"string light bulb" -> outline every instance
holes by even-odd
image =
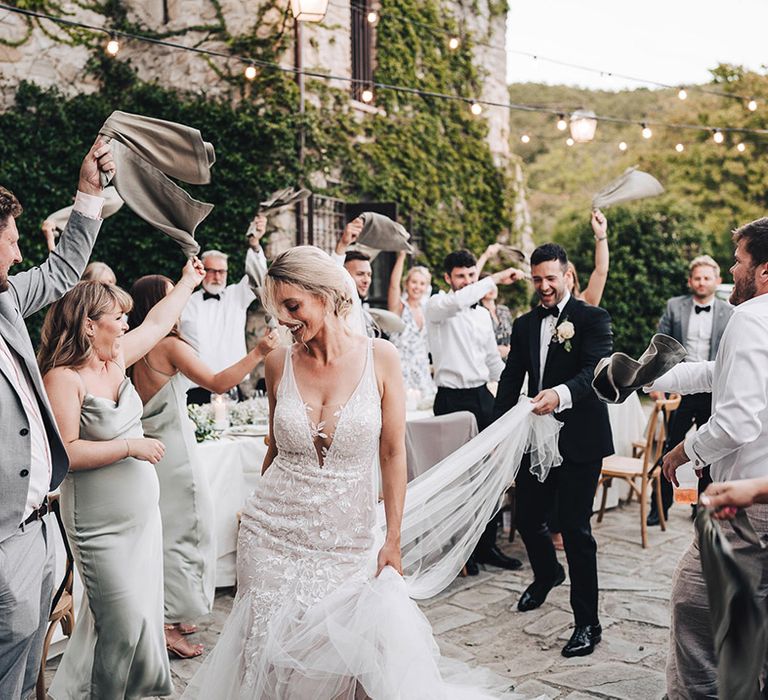
[[[256,67],[252,64],[248,64],[244,71],[244,75],[247,80],[251,81],[255,79],[257,74]]]
[[[686,100],[688,95],[686,90],[684,89],[686,88],[681,87],[678,92],[678,98],[681,100]]]
[[[744,143],[743,142],[739,142],[736,147],[736,148],[738,151],[743,153],[746,149],[746,147]]]
[[[531,141],[530,136],[527,134],[523,134],[520,139],[522,143],[527,144]]]
[[[676,152],[681,153],[683,152],[685,147],[684,146],[682,143],[677,143],[675,147]]]
[[[454,36],[449,39],[448,45],[449,49],[454,50],[458,49],[460,45],[460,40],[459,38]]]
[[[379,18],[378,13],[373,10],[367,13],[367,20],[369,24],[373,25],[376,24]]]
[[[481,105],[478,103],[473,101],[470,106],[471,113],[477,116],[481,115],[483,110]]]
[[[649,139],[652,137],[653,133],[651,129],[644,123],[641,124],[642,130],[641,134],[644,139]]]
[[[719,130],[715,130],[713,136],[713,138],[714,142],[718,144],[722,144],[724,140],[724,134]]]
[[[361,96],[361,101],[365,103],[369,103],[373,101],[373,96],[374,98],[373,91],[369,88],[367,88],[362,91]]]
[[[626,142],[622,141],[618,144],[619,151],[625,152],[627,150],[628,146]]]
[[[575,143],[574,139],[570,137],[569,136],[566,140],[566,145],[569,146],[569,147],[574,145]]]
[[[750,99],[747,104],[747,109],[750,111],[756,111],[758,106],[756,100],[754,99]]]
[[[557,129],[560,131],[564,131],[566,130],[568,126],[568,122],[566,120],[564,115],[560,114],[559,116],[558,114]]]
[[[115,34],[111,34],[109,40],[106,45],[106,51],[109,55],[113,57],[117,55],[120,49],[120,45],[118,40]]]

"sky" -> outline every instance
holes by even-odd
[[[540,82],[612,90],[649,86],[639,82],[574,69],[512,53],[522,51],[557,60],[672,85],[698,84],[710,81],[709,70],[719,63],[732,63],[763,72],[760,67],[768,64],[768,0],[598,0],[509,0],[507,37],[508,61],[508,82]]]

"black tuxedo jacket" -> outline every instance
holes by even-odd
[[[494,408],[494,418],[498,418],[517,403],[525,376],[528,375],[528,395],[533,398],[539,390],[565,384],[571,392],[572,408],[553,415],[564,424],[560,432],[559,445],[563,459],[573,462],[593,462],[614,453],[611,430],[606,405],[598,399],[591,385],[595,367],[598,361],[612,353],[612,336],[610,316],[605,310],[571,297],[558,318],[557,325],[569,320],[574,325],[574,336],[570,339],[571,350],[566,350],[565,343],[550,342],[543,375],[542,387],[538,388],[540,372],[540,335],[542,319],[536,309],[516,319],[512,329],[509,354],[499,382]]]

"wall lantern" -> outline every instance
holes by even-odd
[[[314,22],[319,22],[323,20],[327,11],[329,0],[291,0],[291,7],[294,18],[299,21]]]
[[[596,114],[590,110],[577,110],[570,116],[570,132],[571,136],[576,143],[585,143],[593,140],[597,125]]]

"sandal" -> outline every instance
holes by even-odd
[[[172,640],[168,638],[167,632],[176,630],[175,626],[171,625],[165,625],[166,635],[166,648],[169,655],[180,659],[187,659],[194,658],[201,655],[204,650],[204,646],[200,644],[191,645],[184,637],[180,636],[178,639]]]
[[[178,623],[175,628],[183,635],[189,635],[197,633],[199,629],[197,625],[193,624]]]

